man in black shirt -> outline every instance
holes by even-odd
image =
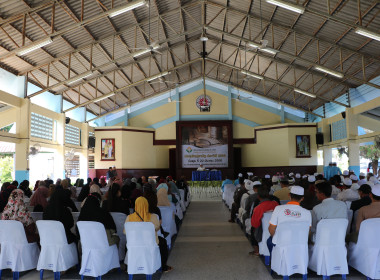
[[[350,208],[352,210],[355,212],[355,211],[360,209],[362,207],[371,204],[371,199],[369,196],[369,195],[371,192],[371,188],[368,184],[365,184],[361,185],[358,191],[359,195],[360,195],[360,199],[352,202]]]

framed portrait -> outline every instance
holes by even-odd
[[[109,139],[101,139],[101,160],[104,161],[115,161],[115,139],[111,138],[113,139],[107,138]]]
[[[297,135],[296,138],[296,158],[307,158],[311,157],[310,144],[310,135]]]

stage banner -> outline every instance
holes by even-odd
[[[182,168],[198,168],[201,163],[206,168],[228,168],[228,126],[196,126],[194,127],[182,127]]]

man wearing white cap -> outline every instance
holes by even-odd
[[[224,189],[225,185],[229,184],[233,184],[233,181],[229,179],[228,178],[226,175],[224,182],[223,180],[221,188],[224,193]]]
[[[276,229],[278,224],[283,223],[297,221],[307,221],[310,227],[312,224],[311,212],[305,209],[300,206],[300,202],[303,200],[304,194],[304,188],[297,186],[293,186],[290,190],[290,201],[285,205],[280,205],[275,208],[270,220],[269,225],[269,230],[271,237],[267,240],[268,249],[271,251],[273,247],[273,244],[276,244]]]
[[[337,200],[346,201],[354,201],[360,199],[360,197],[357,190],[352,189],[352,180],[348,178],[345,178],[343,181],[343,190],[337,196]]]
[[[312,211],[312,221],[313,221],[311,230],[312,234],[316,232],[317,224],[320,220],[325,219],[337,219],[342,218],[347,219],[347,207],[345,203],[341,201],[334,200],[331,196],[332,190],[331,184],[325,181],[316,184],[316,195],[319,201],[323,202],[315,206]]]
[[[231,216],[229,222],[234,223],[236,218],[236,214],[238,213],[240,206],[241,199],[243,195],[243,194],[247,192],[247,190],[245,187],[244,180],[243,176],[239,176],[239,184],[241,186],[237,188],[234,193],[233,199],[234,201],[231,208]]]
[[[367,183],[366,177],[365,173],[361,172],[359,175],[359,179],[360,179],[358,183],[359,185],[360,186]]]
[[[239,183],[239,179],[242,178],[243,178],[243,174],[241,172],[240,174],[239,172],[238,177],[234,182],[234,184],[236,187]]]
[[[352,184],[351,189],[354,189],[352,190],[358,191],[359,187],[360,187],[358,183],[358,178],[355,174],[351,174],[353,175],[350,175],[350,179],[352,180]]]
[[[272,194],[278,190],[282,189],[281,188],[281,186],[279,184],[279,177],[277,176],[273,176],[272,179],[273,186],[271,188],[270,194]]]
[[[361,222],[368,219],[375,218],[380,218],[380,184],[377,184],[373,186],[371,190],[370,197],[372,201],[370,205],[364,206],[358,210],[358,214],[356,220],[356,233],[351,234],[347,237],[347,241],[354,242],[356,243],[360,228]]]
[[[249,195],[254,194],[253,187],[254,186],[252,181],[247,179],[247,180],[244,181],[245,187],[245,189],[248,191],[242,195],[240,203],[240,207],[238,212],[238,216],[240,221],[243,221],[242,217],[245,212],[245,207],[246,201],[249,196]]]

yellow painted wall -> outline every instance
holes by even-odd
[[[151,110],[147,112],[141,114],[135,117],[129,119],[128,122],[129,126],[138,127],[146,127],[156,123],[167,119],[176,115],[176,105],[173,101],[172,103],[167,103],[157,108]]]
[[[254,137],[253,132],[254,134],[254,128],[244,124],[234,121],[233,124],[233,138],[237,139],[246,138],[252,138]]]
[[[240,101],[232,100],[232,111],[234,116],[236,116],[252,121],[261,125],[269,125],[279,123],[281,122],[281,117],[278,115],[269,112],[250,105]]]
[[[227,97],[211,91],[206,90],[206,94],[211,98],[212,102],[210,112],[202,112],[202,115],[211,115],[228,114],[228,99]],[[196,115],[200,114],[200,112],[196,105],[196,100],[199,96],[204,94],[204,90],[198,90],[181,98],[180,109],[180,115]]]
[[[162,140],[171,139],[176,139],[176,124],[177,123],[173,122],[169,124],[161,127],[157,129],[155,135],[156,139]]]
[[[20,115],[19,117],[20,112],[20,108],[12,107],[14,108],[10,108],[2,112],[0,112],[0,127],[3,127],[15,122],[17,123],[19,121]],[[17,124],[16,125],[16,129],[18,129]]]
[[[153,133],[149,133],[132,131],[95,131],[96,142],[95,165],[97,169],[105,169],[113,165],[117,166],[117,168],[127,169],[168,168],[169,162],[169,146],[153,146]],[[115,161],[100,161],[101,139],[103,138],[115,138]],[[131,129],[136,129],[148,131],[155,131],[152,129],[145,129],[129,127]],[[112,127],[112,129],[123,128],[121,127]],[[107,129],[110,127],[102,127],[102,129]]]

